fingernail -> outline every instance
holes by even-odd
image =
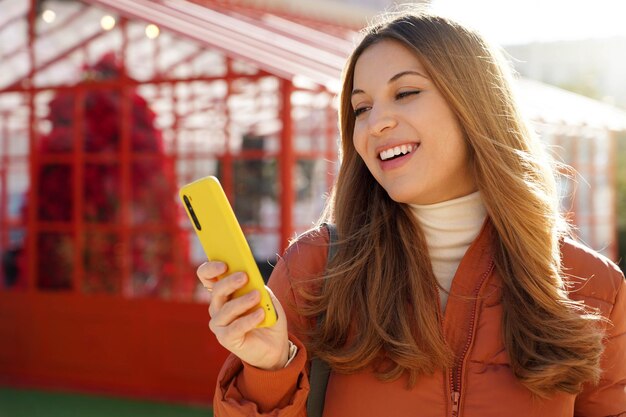
[[[242,283],[245,282],[246,278],[245,274],[243,273],[239,273],[236,279],[237,284],[238,283]]]

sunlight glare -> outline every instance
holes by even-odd
[[[464,0],[432,0],[431,6],[433,10],[456,19],[478,30],[493,41],[502,44],[518,44],[523,43],[610,37],[615,36],[626,36],[626,26],[623,19],[626,14],[626,2],[611,0],[595,0],[591,2],[584,0],[528,0],[523,2],[513,1],[481,0],[468,1]]]

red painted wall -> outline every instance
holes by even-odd
[[[146,299],[124,299],[120,297],[43,293],[0,292],[0,385],[37,388],[70,390],[181,402],[207,404],[211,402],[219,369],[226,356],[226,351],[220,346],[207,328],[208,316],[206,304],[175,302]]]

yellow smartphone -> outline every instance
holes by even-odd
[[[261,300],[258,306],[263,308],[265,312],[265,319],[257,327],[270,327],[277,321],[277,315],[270,297],[249,246],[228,200],[218,179],[212,175],[197,180],[182,187],[179,191],[179,195],[201,244],[208,259],[225,262],[229,269],[225,275],[241,271],[246,272],[249,279],[246,285],[234,293],[234,297],[239,297],[257,289],[261,295]]]

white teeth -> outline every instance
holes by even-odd
[[[393,156],[405,155],[411,152],[417,148],[416,146],[412,145],[403,145],[381,151],[379,156],[382,161],[395,157]]]

